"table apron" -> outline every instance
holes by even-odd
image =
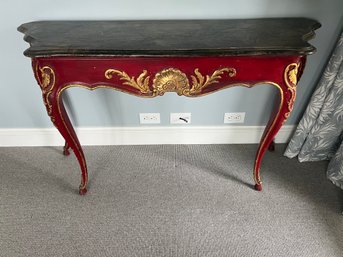
[[[239,85],[250,87],[256,84],[266,82],[276,83],[282,87],[285,71],[288,65],[295,63],[301,72],[306,56],[221,56],[219,57],[49,57],[33,59],[33,68],[39,81],[43,70],[50,69],[53,73],[56,86],[61,89],[67,87],[78,86],[92,89],[105,87],[144,97],[151,97],[162,95],[166,92],[175,92],[180,95],[189,96],[200,96],[226,88]],[[301,73],[296,76],[300,77]]]

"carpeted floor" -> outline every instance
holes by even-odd
[[[84,148],[88,163],[90,179],[88,194],[83,197],[78,195],[79,169],[74,155],[66,157],[61,154],[61,148],[0,148],[0,256],[8,257],[17,256],[121,256],[259,256],[300,256],[317,257],[343,256],[343,192],[325,179],[326,162],[302,163],[282,157],[284,146],[279,144],[274,153],[267,153],[262,164],[262,178],[265,190],[258,192],[253,190],[252,169],[257,145],[161,145],[157,146],[108,146]]]

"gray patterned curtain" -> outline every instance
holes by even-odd
[[[343,189],[343,33],[342,33],[328,64],[305,112],[286,150],[284,155],[290,158],[297,156],[300,162],[311,161],[330,160],[327,172],[327,177],[336,185]]]

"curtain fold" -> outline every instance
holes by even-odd
[[[327,176],[333,183],[343,189],[343,32],[328,63],[316,89],[304,114],[284,154],[287,157],[292,158],[298,156],[299,162],[310,161],[331,160],[328,167]]]

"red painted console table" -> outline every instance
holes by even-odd
[[[319,23],[313,20],[304,18],[276,18],[272,19],[226,20],[105,21],[45,21],[26,23],[17,29],[25,34],[24,39],[31,44],[24,54],[31,58],[35,77],[42,91],[43,99],[48,115],[65,140],[64,154],[68,156],[70,147],[74,152],[80,165],[82,174],[79,192],[82,195],[86,193],[88,179],[86,161],[79,141],[63,105],[62,94],[69,87],[81,87],[92,90],[99,88],[110,88],[141,97],[151,97],[160,96],[167,92],[175,92],[179,95],[190,97],[202,96],[220,90],[236,86],[252,87],[258,84],[266,84],[277,88],[280,100],[266,128],[257,151],[254,169],[255,190],[263,190],[259,173],[262,157],[278,131],[291,113],[296,95],[296,85],[304,69],[306,56],[314,52],[315,48],[306,42],[314,35],[314,30],[320,27]]]

